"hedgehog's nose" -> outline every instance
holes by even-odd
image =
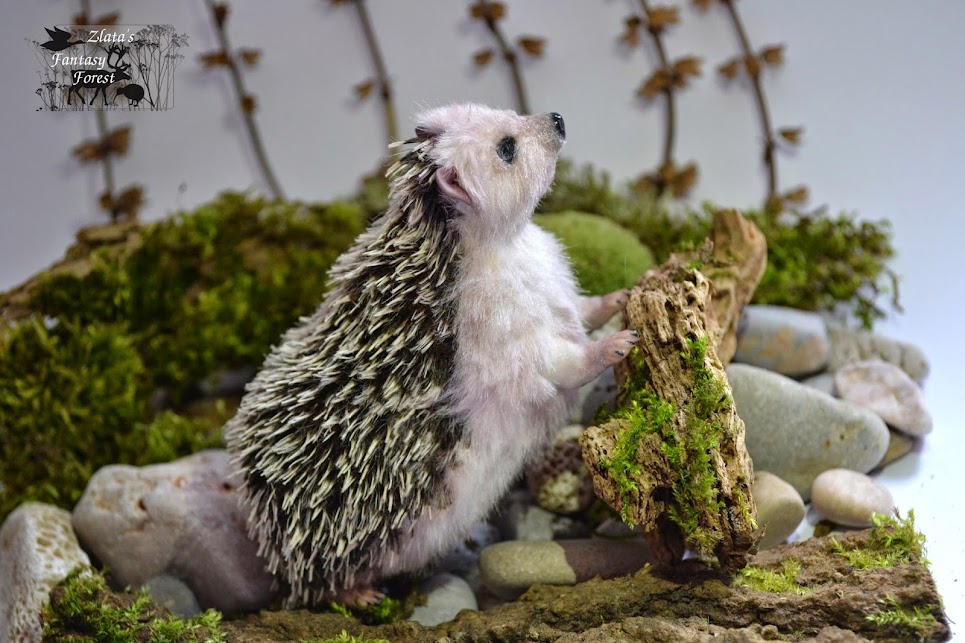
[[[554,112],[549,114],[550,117],[553,122],[556,131],[560,137],[560,138],[565,140],[566,136],[565,131],[565,127],[563,117],[558,113]]]

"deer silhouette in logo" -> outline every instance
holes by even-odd
[[[94,93],[87,105],[93,105],[99,93],[102,97],[103,103],[107,104],[106,90],[110,86],[122,81],[131,80],[129,72],[132,66],[128,63],[122,63],[123,58],[128,52],[128,48],[120,45],[111,45],[107,50],[106,64],[110,70],[75,70],[71,71],[72,84],[68,93],[67,104],[71,104],[74,93],[81,89],[95,89]],[[143,89],[138,85],[130,85],[114,93],[114,101],[116,101],[117,93],[124,93],[134,105],[143,97]],[[113,57],[117,58],[112,62]]]

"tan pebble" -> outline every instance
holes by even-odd
[[[889,446],[878,467],[883,467],[907,455],[914,447],[915,443],[915,439],[905,433],[889,428],[890,436]]]
[[[824,517],[838,524],[851,527],[870,527],[872,523],[872,514],[877,513],[890,515],[894,510],[894,503],[891,493],[883,486],[865,474],[845,469],[830,469],[817,476],[811,488],[811,500],[813,508]]]
[[[932,419],[925,406],[923,395],[918,385],[899,367],[879,359],[872,359],[844,366],[835,373],[835,386],[840,398],[872,410],[889,425],[916,437],[924,436],[932,430]]]
[[[757,523],[764,534],[758,546],[762,550],[781,544],[796,530],[805,516],[805,505],[799,493],[788,483],[770,472],[761,471],[756,473],[752,493],[757,509]]]

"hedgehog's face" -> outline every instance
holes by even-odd
[[[441,193],[464,216],[460,218],[462,225],[486,236],[511,235],[528,220],[540,199],[550,189],[555,171],[556,159],[564,141],[565,134],[562,117],[557,114],[522,116],[507,110],[496,110],[479,105],[467,104],[440,108],[424,113],[418,121],[417,134],[434,139],[432,155],[439,168],[435,177]]]

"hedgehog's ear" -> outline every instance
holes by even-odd
[[[422,141],[434,138],[438,136],[441,132],[432,129],[425,125],[420,125],[415,128],[416,138],[421,141]]]
[[[450,167],[445,167],[437,170],[435,174],[435,180],[442,193],[450,198],[463,203],[471,207],[473,206],[471,198],[462,186],[460,185],[456,171]]]

